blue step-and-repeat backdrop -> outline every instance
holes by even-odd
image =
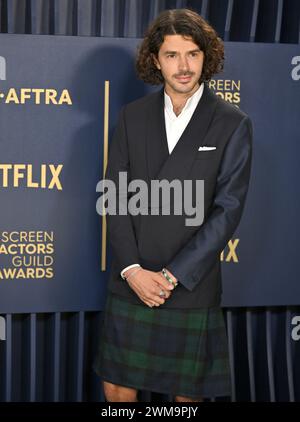
[[[101,310],[104,304],[111,255],[102,218],[96,211],[96,202],[100,194],[96,192],[97,182],[103,178],[104,160],[111,135],[121,106],[156,89],[137,80],[134,69],[134,58],[139,40],[129,39],[19,35],[0,35],[0,313],[15,313]],[[300,285],[297,244],[299,232],[300,199],[298,181],[300,177],[300,140],[299,117],[300,95],[300,57],[299,46],[249,43],[225,43],[226,52],[225,71],[210,82],[210,86],[216,93],[243,110],[251,117],[254,129],[253,162],[250,188],[242,221],[221,256],[223,276],[223,306],[299,305]]]

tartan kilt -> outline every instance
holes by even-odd
[[[231,392],[228,347],[223,313],[221,308],[181,309],[175,309],[155,307],[151,308],[146,305],[137,305],[129,303],[127,299],[112,293],[108,293],[100,333],[98,352],[93,365],[94,370],[103,380],[115,384],[158,393],[184,396],[193,399],[205,397],[230,396]]]

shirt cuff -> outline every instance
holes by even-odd
[[[129,269],[137,266],[140,266],[140,264],[132,264],[128,266],[122,270],[120,274],[121,274],[122,279],[124,279],[125,281],[124,272],[125,272]]]

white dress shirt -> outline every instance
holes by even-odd
[[[204,85],[203,82],[198,89],[187,101],[180,114],[177,117],[173,110],[173,105],[171,99],[165,91],[164,93],[165,106],[164,111],[165,119],[165,123],[169,153],[171,153],[189,122],[203,93]]]
[[[175,146],[180,138],[182,134],[189,122],[202,96],[204,88],[204,82],[199,87],[197,91],[187,100],[185,105],[179,115],[177,117],[173,110],[173,105],[171,99],[168,94],[164,90],[164,109],[165,123],[167,139],[169,154],[171,154]],[[124,272],[131,268],[140,266],[140,264],[132,264],[124,268],[121,272],[121,276],[124,280]]]

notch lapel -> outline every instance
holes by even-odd
[[[146,152],[148,171],[148,176],[149,180],[154,180],[165,162],[169,157],[169,152],[165,127],[164,108],[164,88],[153,95],[153,102],[150,103],[146,134]]]

